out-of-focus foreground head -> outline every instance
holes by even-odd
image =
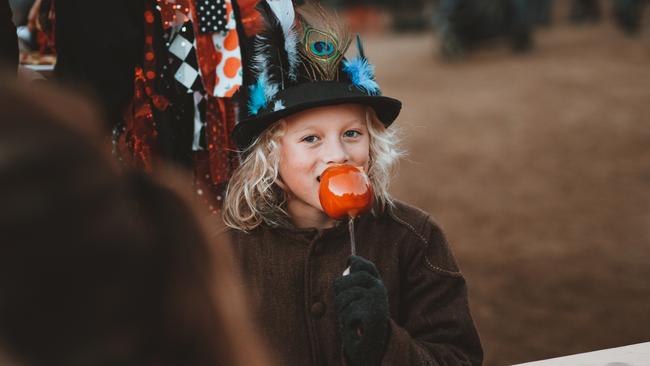
[[[252,333],[238,288],[233,282],[230,259],[226,244],[208,247],[202,227],[190,205],[173,189],[148,176],[135,173],[122,173],[104,150],[98,133],[100,124],[87,104],[62,93],[30,89],[0,82],[0,354],[16,365],[263,365],[265,358]]]

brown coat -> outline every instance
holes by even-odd
[[[481,365],[483,350],[468,307],[466,285],[441,230],[425,212],[397,201],[396,207],[378,216],[365,215],[356,222],[357,254],[374,262],[388,291],[390,312],[390,338],[382,365]],[[343,223],[333,228],[324,230],[287,228],[273,228],[263,225],[248,233],[232,230],[231,235],[235,253],[241,265],[244,282],[254,300],[258,324],[272,349],[277,355],[281,365],[343,365],[341,341],[334,304],[332,283],[345,269],[350,250],[347,226]]]

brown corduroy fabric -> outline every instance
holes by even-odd
[[[425,212],[397,201],[396,206],[375,217],[369,214],[359,218],[356,223],[357,254],[372,261],[377,267],[388,291],[390,312],[390,337],[382,365],[480,365],[482,361],[482,347],[468,307],[466,284],[441,230]],[[232,230],[230,234],[236,255],[240,261],[243,280],[252,300],[259,328],[282,365],[336,365],[344,363],[332,284],[344,271],[350,251],[349,237],[346,224],[342,223],[327,230],[284,228],[271,228],[264,225],[248,233]]]

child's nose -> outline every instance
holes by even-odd
[[[346,150],[343,144],[337,139],[333,139],[328,141],[325,146],[323,159],[326,164],[342,164],[348,162],[348,155]]]

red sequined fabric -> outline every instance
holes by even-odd
[[[119,157],[129,165],[143,170],[147,172],[152,172],[155,158],[155,150],[157,134],[153,111],[153,107],[164,111],[170,103],[164,96],[155,94],[154,81],[156,77],[156,63],[153,45],[154,24],[155,18],[149,2],[144,14],[145,37],[143,68],[136,67],[135,72],[133,100],[125,113],[123,130],[119,137],[117,146]]]
[[[153,171],[154,150],[157,136],[151,103],[151,101],[146,92],[146,79],[144,70],[138,67],[136,69],[134,97],[125,114],[124,128],[117,142],[117,151],[121,159],[130,166],[149,172]]]

